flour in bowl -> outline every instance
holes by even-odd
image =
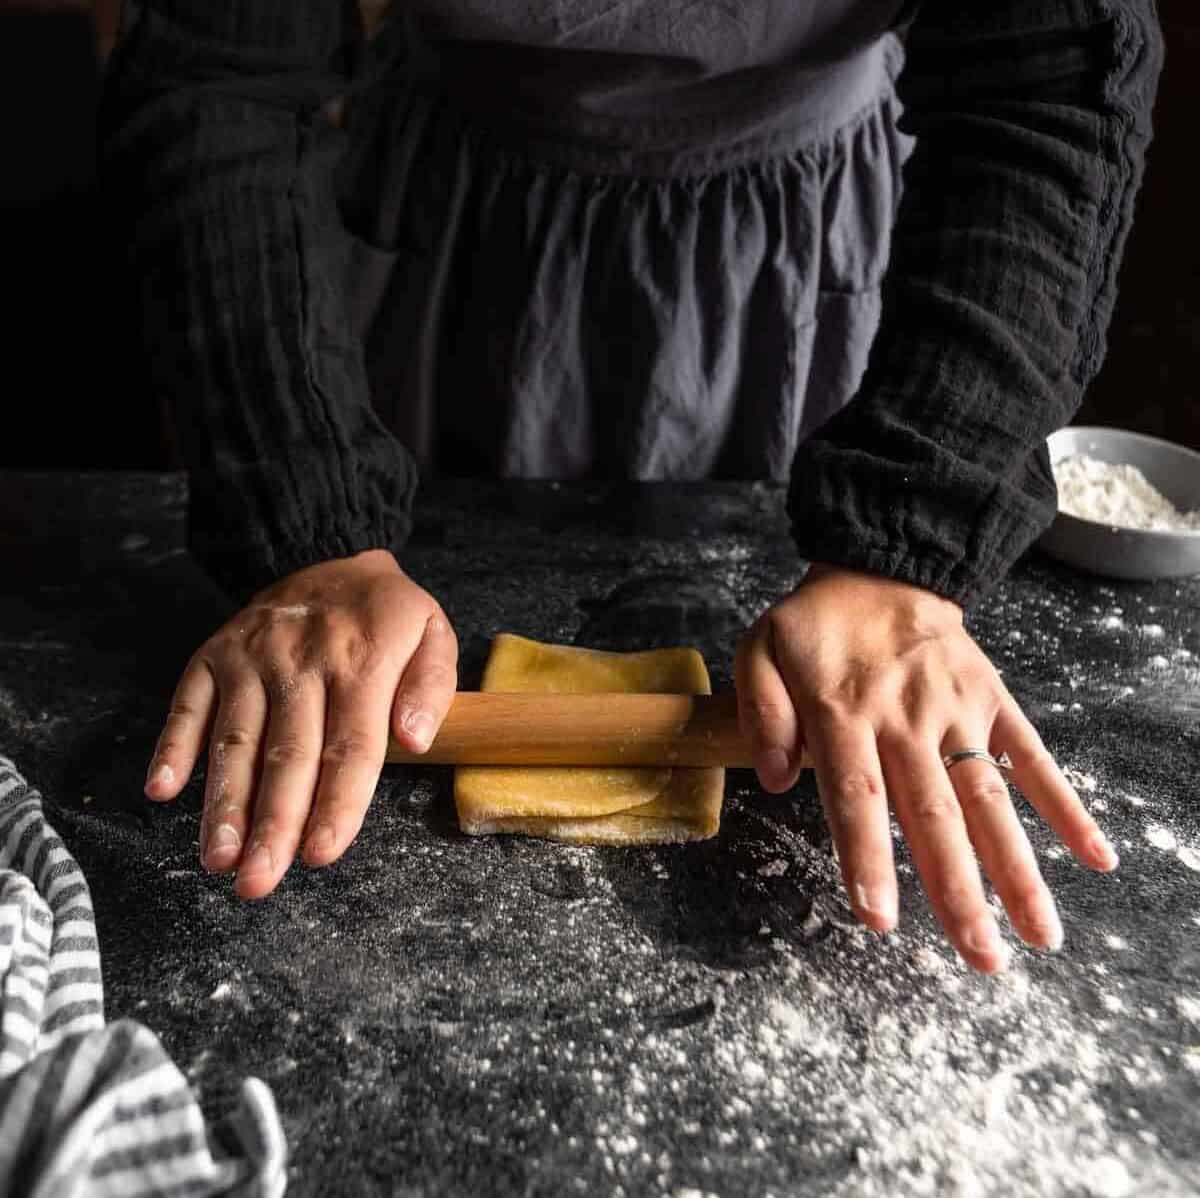
[[[1076,517],[1127,529],[1166,531],[1200,531],[1200,510],[1182,513],[1149,482],[1141,471],[1132,465],[1108,463],[1085,455],[1072,455],[1054,462],[1053,470],[1058,489],[1060,510]]]

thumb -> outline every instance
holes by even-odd
[[[738,700],[739,724],[743,735],[751,744],[757,773],[764,789],[771,793],[780,793],[794,785],[800,769],[802,752],[798,740],[798,722],[792,698],[778,669],[773,655],[771,626],[766,619],[757,622],[739,643],[735,661],[735,682]]]

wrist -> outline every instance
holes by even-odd
[[[821,586],[844,591],[848,598],[868,594],[887,597],[890,602],[898,603],[922,614],[939,614],[944,618],[949,616],[961,622],[964,614],[963,607],[956,602],[922,586],[885,575],[867,572],[829,562],[811,562],[802,582],[802,586]]]

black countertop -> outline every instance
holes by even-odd
[[[448,769],[387,770],[361,836],[338,865],[318,872],[294,867],[270,900],[248,905],[197,867],[198,779],[173,806],[153,806],[140,795],[145,765],[178,670],[228,608],[181,548],[185,487],[178,476],[8,476],[0,478],[0,748],[46,796],[48,812],[89,877],[96,905],[110,1018],[133,1016],[157,1032],[216,1114],[249,1072],[273,1087],[292,1149],[291,1193],[738,1195],[1196,1195],[1200,1179],[1200,582],[1109,584],[1030,558],[972,614],[971,626],[1122,852],[1122,868],[1102,877],[1076,866],[1025,806],[1020,809],[1063,914],[1067,945],[1053,957],[1017,947],[1009,974],[990,980],[968,973],[941,942],[901,847],[902,930],[883,940],[855,926],[843,899],[810,779],[778,799],[759,792],[750,774],[731,771],[721,836],[703,845],[630,850],[569,848],[520,839],[469,840],[455,830]],[[489,638],[498,630],[609,648],[695,643],[726,686],[735,632],[800,575],[774,490],[732,485],[638,488],[455,484],[426,493],[406,568],[442,601],[461,635],[465,686],[475,685]]]

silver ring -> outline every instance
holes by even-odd
[[[1011,760],[1007,753],[1002,753],[998,758],[981,749],[963,749],[944,756],[942,760],[947,772],[956,764],[962,761],[975,759],[984,761],[993,766],[1002,772],[1009,772],[1013,768]]]

